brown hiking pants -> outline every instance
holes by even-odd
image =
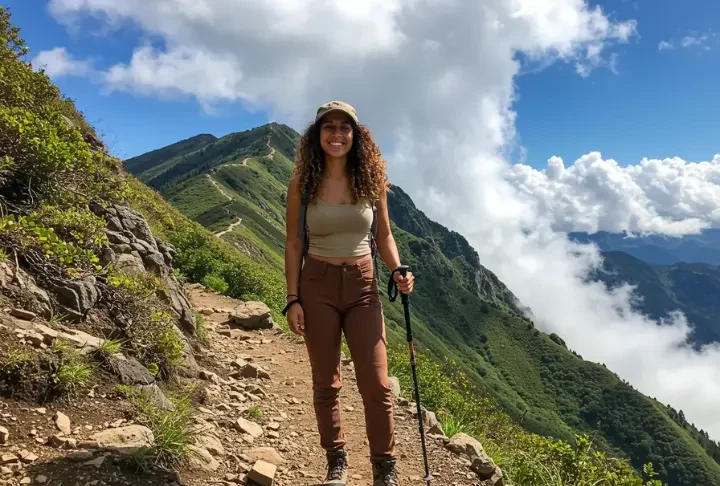
[[[394,421],[392,396],[388,378],[384,317],[373,270],[373,263],[370,256],[355,264],[335,265],[307,256],[300,278],[300,291],[305,323],[305,339],[312,370],[313,398],[321,445],[326,450],[337,450],[345,447],[345,439],[340,416],[339,393],[342,386],[340,356],[342,331],[345,336],[354,364],[358,388],[363,400],[366,429],[372,461],[394,458]]]

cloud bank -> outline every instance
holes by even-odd
[[[583,214],[585,226],[607,224],[620,213],[630,224],[677,229],[678,225],[698,222],[670,224],[670,216],[688,214],[687,204],[712,205],[704,190],[683,190],[683,182],[657,186],[648,179],[654,170],[667,170],[674,162],[647,163],[638,174],[621,171],[592,153],[567,170],[554,158],[548,170],[540,172],[510,166],[503,155],[515,138],[514,81],[523,63],[571,62],[579,76],[590,76],[595,69],[622,68],[612,48],[634,38],[637,26],[632,19],[614,21],[598,7],[591,8],[583,0],[489,0],[482,2],[439,0],[292,1],[288,0],[169,0],[150,2],[143,0],[51,0],[50,7],[56,18],[69,24],[94,19],[110,29],[132,22],[150,38],[163,39],[161,47],[139,44],[131,59],[107,69],[104,80],[110,88],[157,96],[193,96],[206,107],[223,102],[240,102],[254,109],[267,110],[271,119],[282,120],[300,130],[312,119],[316,105],[333,98],[350,101],[381,141],[387,155],[391,180],[405,189],[429,216],[464,234],[479,253],[483,263],[494,272],[535,312],[538,327],[559,334],[587,359],[602,362],[641,391],[683,410],[688,419],[720,439],[720,347],[707,347],[699,354],[680,345],[689,329],[681,318],[662,327],[629,309],[627,292],[606,293],[600,285],[583,284],[583,276],[600,259],[593,247],[575,247],[556,231],[571,214]],[[627,187],[644,197],[639,204],[627,199]],[[663,200],[662,209],[648,205],[648,200]]]
[[[505,178],[535,202],[540,213],[550,218],[553,229],[561,232],[580,231],[595,232],[601,230],[615,232],[624,231],[658,233],[677,236],[698,232],[703,228],[720,227],[720,154],[716,154],[711,161],[687,162],[679,158],[670,158],[661,160],[644,158],[639,164],[622,167],[615,160],[602,158],[601,153],[593,152],[582,156],[567,168],[560,157],[552,157],[543,171],[521,164],[512,165]]]

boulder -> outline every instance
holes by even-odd
[[[142,259],[135,251],[131,253],[123,253],[118,256],[115,262],[115,271],[121,272],[132,275],[140,275],[146,273],[146,269]]]
[[[170,275],[166,280],[168,291],[168,295],[162,295],[170,305],[175,318],[178,319],[180,328],[191,335],[195,334],[197,326],[193,309],[187,297],[183,291],[180,283],[174,275]]]
[[[272,318],[270,308],[263,302],[250,301],[244,302],[232,311],[229,315],[228,323],[247,330],[270,329],[277,327]]]
[[[95,277],[91,276],[78,280],[54,280],[52,292],[56,295],[58,303],[64,312],[70,317],[76,320],[81,320],[85,318],[87,314],[95,305],[100,295],[96,285]]]
[[[476,457],[480,457],[485,454],[484,450],[480,442],[468,435],[463,433],[457,433],[451,437],[449,442],[446,447],[455,454],[465,454],[471,461]]]
[[[151,430],[146,427],[139,425],[129,425],[129,426],[107,429],[90,436],[90,440],[98,444],[99,448],[110,450],[120,453],[128,454],[133,452],[140,448],[151,446],[154,442],[154,436]]]
[[[155,377],[150,373],[148,369],[136,360],[132,358],[127,360],[113,359],[110,363],[110,367],[117,376],[122,384],[130,386],[139,385],[149,385],[155,383]]]

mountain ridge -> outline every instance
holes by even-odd
[[[462,236],[427,218],[400,187],[393,186],[388,198],[392,227],[404,261],[410,264],[421,283],[414,297],[413,316],[416,347],[439,361],[449,356],[488,394],[529,430],[573,442],[575,432],[600,432],[595,441],[605,449],[630,458],[638,468],[644,458],[653,457],[663,478],[678,486],[698,481],[720,481],[720,466],[707,455],[689,424],[679,424],[670,417],[666,407],[642,395],[600,365],[584,361],[578,353],[568,350],[560,336],[541,334],[521,311],[522,307],[513,294],[491,271],[479,264],[477,254]],[[176,156],[172,163],[155,156],[155,167],[133,175],[158,190],[185,215],[218,233],[242,217],[241,224],[221,236],[243,252],[268,263],[281,274],[283,262],[285,193],[293,166],[292,157],[300,135],[279,124],[267,124],[240,133],[228,135],[203,148]],[[389,340],[401,343],[405,337],[402,317],[383,296]],[[684,460],[682,466],[664,455],[670,442]],[[601,418],[615,413],[636,420],[607,423]],[[629,437],[648,436],[653,446],[633,444]],[[209,178],[214,179],[231,198],[230,202],[213,188]],[[380,267],[381,280],[387,277],[386,268]],[[156,168],[177,169],[170,175]],[[274,137],[283,142],[275,146]]]

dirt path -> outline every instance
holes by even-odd
[[[213,185],[223,196],[229,200],[232,200],[231,196],[228,195],[213,178],[210,174],[206,174],[207,177]]]
[[[224,230],[217,233],[216,232],[216,236],[220,237],[227,233],[231,231],[236,227],[241,224],[242,220],[239,216],[237,221],[232,223]]]
[[[311,373],[304,343],[298,336],[272,331],[237,331],[234,338],[221,335],[216,332],[223,327],[228,315],[225,311],[234,308],[239,302],[215,293],[194,288],[189,295],[194,307],[210,313],[210,309],[220,310],[206,316],[206,323],[211,336],[210,356],[216,357],[221,366],[213,370],[222,378],[233,371],[232,362],[239,357],[257,364],[267,371],[272,378],[263,385],[272,399],[258,402],[263,417],[274,418],[285,415],[277,440],[264,435],[254,441],[253,447],[264,446],[275,447],[284,457],[283,469],[279,471],[277,485],[312,486],[319,484],[325,476],[325,452],[320,448],[312,401]],[[357,389],[352,362],[342,367],[344,385],[341,391],[341,412],[350,460],[349,486],[372,486],[372,481],[362,401]],[[414,406],[401,406],[397,399],[395,403],[398,467],[402,486],[423,485],[424,469],[417,420],[413,414]],[[427,445],[434,486],[482,485],[468,467],[467,463],[449,451],[441,438],[427,438]]]
[[[116,378],[98,368],[92,384],[69,400],[41,404],[31,401],[0,399],[0,485],[44,484],[59,486],[251,486],[246,480],[261,459],[277,466],[271,486],[318,486],[326,476],[325,452],[320,448],[314,413],[311,373],[304,342],[296,335],[273,330],[248,331],[227,326],[229,314],[245,304],[190,284],[186,289],[194,309],[204,313],[208,344],[195,350],[199,377],[179,379],[181,384],[200,385],[202,399],[188,425],[199,432],[194,447],[202,454],[176,470],[154,470],[147,474],[138,472],[136,464],[125,455],[99,449],[94,434],[112,435],[114,443],[126,443],[128,430],[132,427],[133,405],[114,386]],[[344,386],[341,391],[341,412],[350,460],[349,486],[373,486],[362,401],[357,389],[352,361],[345,361],[342,369]],[[395,405],[398,466],[401,486],[423,486],[424,468],[414,406],[396,396]],[[479,481],[469,467],[470,461],[449,451],[442,436],[431,436],[427,441],[433,486],[502,486],[501,482]],[[29,323],[0,313],[0,357],[7,357],[9,348],[30,351],[46,338],[28,329]],[[253,377],[254,366],[267,372],[267,377]]]

